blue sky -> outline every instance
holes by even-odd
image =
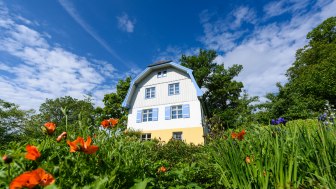
[[[295,51],[307,44],[306,34],[328,17],[336,16],[336,1],[328,0],[312,0],[238,1],[234,0],[216,1],[187,0],[183,1],[169,0],[157,1],[153,0],[141,1],[120,0],[82,1],[78,0],[74,1],[66,0],[52,1],[36,0],[32,1],[0,0],[0,99],[18,104],[24,109],[38,109],[39,105],[44,102],[46,98],[55,98],[68,95],[82,100],[86,94],[91,94],[96,105],[101,106],[104,94],[114,92],[117,81],[130,75],[134,77],[150,64],[158,60],[173,60],[177,63],[182,54],[191,55],[197,54],[200,48],[217,50],[218,56],[215,61],[228,67],[234,64],[243,65],[244,69],[236,79],[243,82],[248,93],[253,96],[259,96],[261,100],[265,100],[264,95],[269,92],[276,92],[275,82],[286,83],[285,73],[295,59]]]

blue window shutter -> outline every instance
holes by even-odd
[[[171,118],[171,114],[170,116],[171,112],[171,107],[167,106],[169,107],[165,107],[165,120],[170,120]]]
[[[137,111],[137,115],[136,122],[139,123],[140,123],[142,119],[142,111],[140,110]]]
[[[182,109],[183,118],[190,118],[190,109],[189,104],[183,104]]]
[[[158,108],[153,108],[152,111],[152,120],[154,121],[158,121]]]

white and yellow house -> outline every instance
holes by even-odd
[[[189,143],[200,144],[204,144],[204,137],[206,129],[202,125],[202,108],[199,99],[203,94],[196,82],[192,74],[192,70],[170,61],[161,61],[150,65],[132,81],[126,97],[123,102],[123,107],[129,108],[128,122],[127,129],[142,130],[142,139],[147,140],[155,138],[160,139],[167,142],[172,138],[179,140],[183,140]]]

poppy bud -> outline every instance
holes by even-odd
[[[246,156],[245,162],[248,164],[250,164],[251,161],[249,156]]]
[[[2,158],[5,163],[8,164],[12,162],[13,158],[9,155],[4,155]]]
[[[67,134],[68,133],[64,132],[62,134],[57,137],[56,141],[59,142],[64,138],[68,137],[67,136]]]

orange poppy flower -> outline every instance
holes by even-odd
[[[163,166],[161,166],[158,170],[158,172],[163,172],[163,173],[167,171],[167,169]]]
[[[234,132],[232,133],[231,134],[232,139],[233,139],[237,138],[238,134]]]
[[[237,135],[238,140],[243,140],[244,138],[244,136],[246,133],[244,129],[239,133],[238,132],[238,137]]]
[[[244,129],[240,132],[238,133],[233,132],[232,134],[231,132],[231,135],[232,139],[236,139],[240,140],[240,141],[244,139],[244,136],[246,133]]]
[[[26,146],[27,154],[25,156],[26,159],[33,160],[33,161],[39,158],[41,155],[37,148],[37,147],[29,145]]]
[[[71,142],[68,140],[67,143],[70,147],[70,152],[74,152],[79,151],[81,150],[81,146],[80,146],[83,142],[84,144],[84,141],[82,137],[77,137],[77,139],[75,141]]]
[[[109,123],[110,124],[108,120],[103,120],[101,123],[101,125],[105,128],[109,127]]]
[[[46,186],[55,182],[55,180],[52,175],[46,172],[41,168],[39,168],[37,169],[32,171],[26,172],[20,175],[13,180],[10,184],[10,189],[25,188],[33,188],[37,186],[37,185]]]
[[[88,136],[87,141],[84,143],[83,148],[83,152],[87,154],[91,154],[96,152],[97,151],[99,147],[97,146],[92,145],[91,147],[91,138],[92,137]]]
[[[116,123],[117,125],[119,120],[118,119],[111,118],[108,120],[112,127],[116,126]]]
[[[67,137],[67,133],[66,132],[62,132],[61,135],[58,136],[56,140],[58,142],[60,142],[62,139]]]
[[[76,140],[72,142],[68,141],[67,142],[70,147],[70,152],[82,151],[87,154],[91,154],[96,152],[99,148],[98,146],[92,145],[91,144],[92,141],[90,136],[88,136],[86,143],[82,137],[77,137],[77,139]]]
[[[53,134],[56,128],[56,124],[52,122],[48,122],[44,124],[45,128],[47,129],[47,133],[51,135],[52,134]]]
[[[41,168],[39,168],[31,172],[36,175],[39,179],[39,185],[44,186],[46,186],[54,183],[55,181],[54,177]]]

